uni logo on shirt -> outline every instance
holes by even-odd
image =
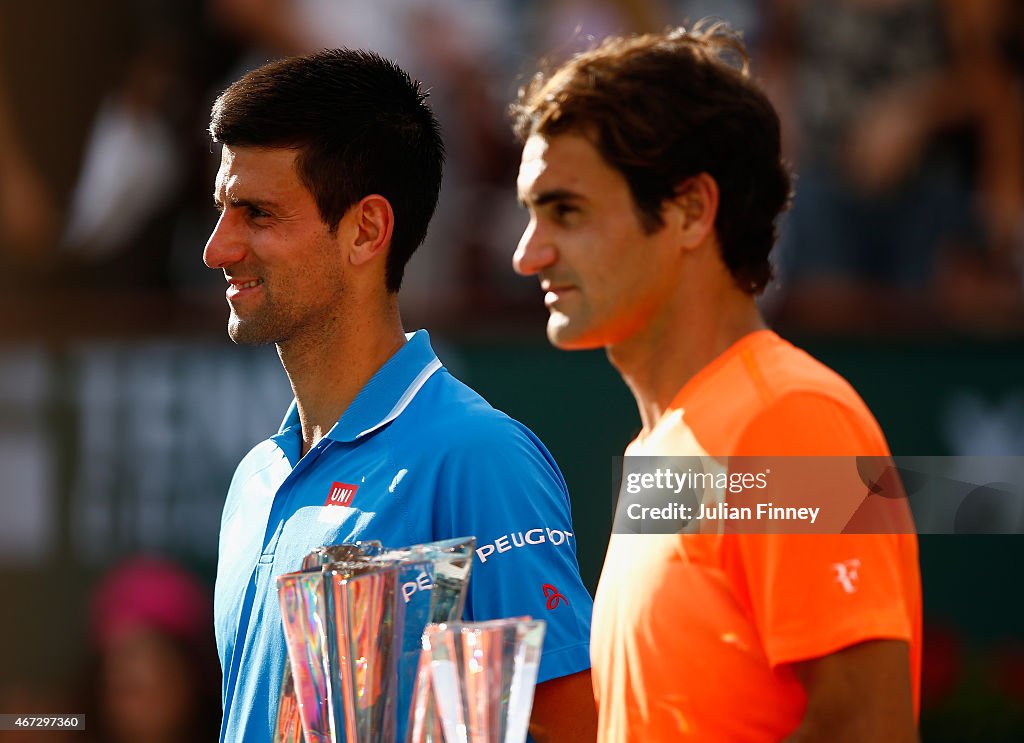
[[[333,482],[324,506],[350,506],[359,485],[337,482]]]

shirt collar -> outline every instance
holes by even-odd
[[[352,442],[386,425],[401,414],[433,373],[443,366],[430,345],[429,336],[426,330],[420,330],[406,335],[407,341],[374,375],[362,389],[327,435],[331,440]],[[300,425],[296,403],[293,399],[280,427],[279,434],[292,429],[298,430]]]

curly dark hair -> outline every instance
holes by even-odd
[[[739,287],[750,294],[761,293],[774,274],[768,256],[777,237],[776,218],[788,207],[791,193],[791,177],[781,158],[780,123],[774,107],[749,74],[749,58],[741,38],[723,22],[700,22],[691,30],[680,29],[629,37],[609,37],[592,49],[578,54],[553,71],[537,73],[519,92],[518,100],[511,108],[515,131],[521,142],[536,133],[548,136],[571,132],[588,136],[608,164],[624,175],[644,228],[649,234],[663,226],[662,207],[687,179],[703,172],[715,179],[720,192],[715,228],[724,261]]]

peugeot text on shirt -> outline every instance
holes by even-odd
[[[571,546],[568,540],[574,537],[574,533],[569,531],[544,527],[539,527],[524,531],[516,531],[500,536],[491,543],[483,544],[476,549],[476,554],[481,563],[485,563],[492,555],[504,553],[516,548],[523,548],[548,543],[554,546],[564,545]]]

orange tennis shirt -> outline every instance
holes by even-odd
[[[599,709],[599,741],[778,741],[800,726],[807,697],[789,664],[829,654],[867,639],[898,639],[908,641],[916,711],[920,700],[921,602],[917,544],[915,534],[618,534],[612,534],[595,601],[591,643],[594,687]],[[883,434],[864,403],[845,379],[767,329],[743,337],[686,384],[651,433],[630,443],[626,456],[889,455]],[[852,574],[837,565],[858,566]]]

